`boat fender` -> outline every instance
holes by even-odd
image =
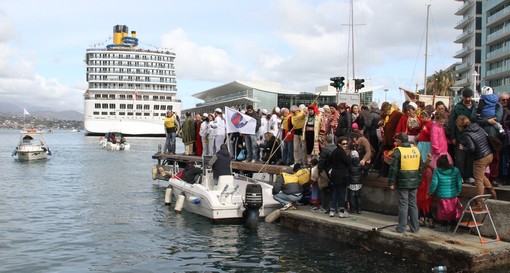
[[[170,187],[165,190],[165,197],[164,201],[166,205],[167,205],[171,204],[171,200],[172,188],[171,189]]]
[[[188,198],[188,201],[194,204],[199,204],[200,202],[200,198],[191,196]]]
[[[281,214],[281,210],[278,209],[272,212],[268,215],[265,218],[265,222],[270,223],[271,223],[279,219]]]
[[[184,204],[185,196],[183,195],[179,195],[176,202],[174,209],[177,213],[180,213],[182,210]]]
[[[157,179],[157,173],[158,171],[156,166],[155,164],[152,168],[152,179],[155,180]]]

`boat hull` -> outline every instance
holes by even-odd
[[[47,152],[42,150],[35,150],[35,149],[31,151],[22,151],[18,150],[17,152],[18,160],[24,161],[41,160],[47,159]]]
[[[220,181],[219,186],[202,182],[202,183],[191,184],[177,178],[170,178],[168,187],[172,189],[172,194],[175,201],[180,195],[184,195],[184,200],[183,209],[190,212],[206,217],[213,220],[242,220],[245,209],[244,205],[246,186],[252,182],[237,179],[233,179],[232,184],[223,186]],[[263,203],[259,213],[259,217],[265,217],[282,206],[272,198],[272,186],[264,183],[259,183],[262,187],[262,193]]]

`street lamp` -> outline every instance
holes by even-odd
[[[481,75],[475,70],[473,74],[474,79],[473,86],[473,90],[474,92],[478,91],[476,89],[477,82],[478,80],[478,76],[480,76]]]

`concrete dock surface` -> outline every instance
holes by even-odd
[[[398,221],[397,216],[387,215],[370,212],[362,212],[362,214],[352,214],[347,218],[331,217],[327,214],[310,211],[310,206],[299,206],[297,210],[288,210],[280,213],[280,224],[285,227],[320,236],[371,250],[382,251],[386,254],[400,257],[428,262],[433,261],[439,265],[444,265],[448,267],[448,272],[486,272],[491,269],[508,267],[510,273],[510,243],[502,241],[496,241],[495,238],[483,237],[486,244],[482,244],[475,228],[470,232],[467,228],[459,228],[454,236],[452,231],[444,232],[440,231],[437,223],[435,229],[420,227],[419,233],[410,233],[409,226],[404,234],[395,232],[395,227]]]

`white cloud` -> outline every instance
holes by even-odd
[[[151,7],[160,5],[160,9],[144,7],[138,8],[135,1],[128,0],[120,13],[111,12],[115,9],[115,3],[105,2],[103,8],[98,10],[99,0],[76,1],[76,5],[68,5],[68,1],[52,0],[30,2],[33,8],[26,10],[27,0],[15,1],[0,10],[0,100],[13,99],[32,104],[83,110],[82,93],[86,89],[84,57],[88,45],[105,41],[111,34],[111,26],[124,23],[137,32],[143,47],[152,44],[173,49],[177,53],[176,64],[179,96],[184,102],[183,108],[192,107],[195,102],[190,94],[236,80],[263,80],[280,82],[284,88],[300,91],[313,91],[315,87],[329,84],[329,77],[352,75],[352,53],[348,56],[350,0],[291,0],[243,2],[233,1],[200,1],[189,3],[178,1],[156,1]],[[416,83],[422,82],[426,4],[431,4],[429,44],[429,73],[445,68],[455,61],[452,56],[460,47],[452,42],[461,32],[453,28],[460,17],[453,15],[462,2],[431,0],[400,1],[360,0],[354,2],[355,33],[355,57],[356,76],[371,79],[374,84],[395,90],[399,85],[413,90]],[[90,14],[94,14],[94,20],[89,20]],[[60,9],[51,8],[58,5]]]

